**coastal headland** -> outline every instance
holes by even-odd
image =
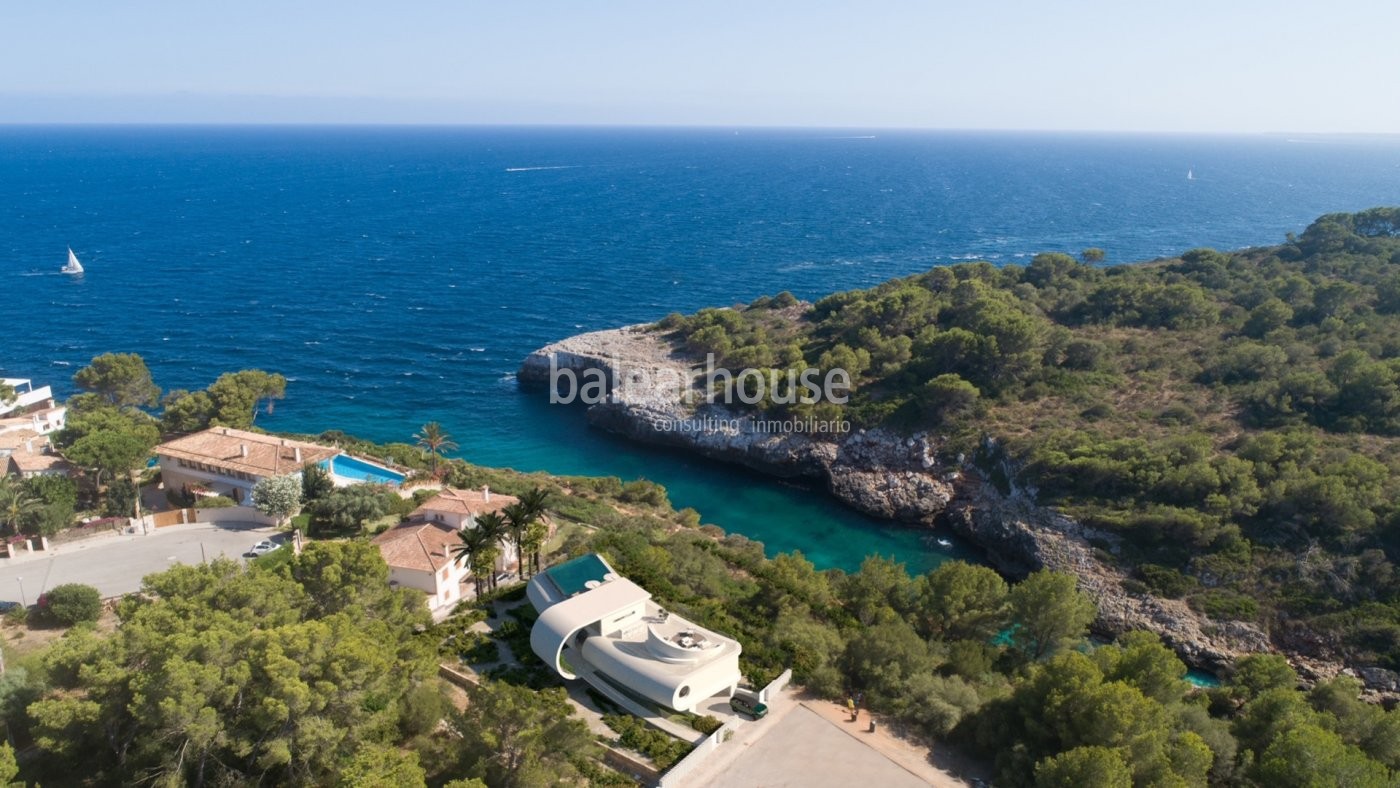
[[[1254,623],[1214,620],[1192,609],[1186,602],[1128,589],[1126,572],[1095,558],[1096,545],[1113,544],[1115,536],[1089,527],[1055,509],[1037,503],[1032,492],[1012,486],[1005,493],[990,482],[984,470],[945,454],[940,436],[929,431],[904,434],[884,429],[856,429],[846,432],[775,431],[757,426],[763,417],[718,403],[695,403],[694,389],[705,383],[695,370],[703,360],[686,354],[654,326],[638,325],[580,334],[541,348],[524,359],[517,376],[521,386],[544,393],[561,369],[578,376],[588,371],[605,386],[607,394],[585,411],[588,424],[640,442],[691,451],[716,460],[738,464],[774,477],[805,480],[825,488],[839,503],[902,526],[928,529],[949,528],[981,548],[994,568],[1014,578],[1043,568],[1073,574],[1099,607],[1095,633],[1110,637],[1139,628],[1156,633],[1191,666],[1213,672],[1225,672],[1239,655],[1275,650],[1268,634]],[[1348,669],[1342,663],[1293,653],[1290,658],[1306,680],[1322,680]],[[1391,695],[1388,676],[1359,672],[1375,699]],[[687,386],[657,385],[680,378]]]

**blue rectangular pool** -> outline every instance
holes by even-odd
[[[390,484],[398,487],[406,478],[404,474],[347,455],[341,454],[319,464],[333,475],[359,482]]]

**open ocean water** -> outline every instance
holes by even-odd
[[[0,277],[10,316],[0,336],[0,371],[72,393],[71,374],[94,355],[111,350],[142,353],[164,389],[204,387],[222,371],[259,367],[288,376],[288,396],[260,426],[306,432],[340,429],[379,441],[406,440],[427,420],[441,421],[472,462],[559,473],[646,477],[667,485],[675,505],[698,508],[705,520],[765,542],[771,553],[799,548],[821,567],[855,568],[867,553],[885,553],[924,570],[949,555],[974,556],[964,545],[941,550],[924,534],[883,525],[837,506],[820,494],[694,458],[635,446],[585,428],[581,414],[518,392],[513,374],[523,356],[541,345],[578,332],[659,319],[667,313],[740,302],[785,289],[810,299],[961,260],[1024,263],[1036,252],[1103,247],[1112,263],[1143,260],[1206,245],[1222,249],[1277,243],[1321,213],[1400,203],[1400,139],[1161,136],[862,131],[437,128],[0,127]],[[59,275],[70,244],[88,269],[81,279]]]

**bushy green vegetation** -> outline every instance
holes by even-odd
[[[472,693],[470,713],[456,713],[435,673],[434,637],[419,593],[390,587],[387,569],[375,548],[364,542],[310,544],[302,555],[275,565],[244,565],[223,558],[198,566],[179,566],[146,578],[143,593],[119,604],[120,627],[109,635],[79,626],[38,657],[12,668],[0,682],[0,710],[12,736],[29,748],[22,777],[55,785],[179,784],[240,785],[267,782],[294,785],[441,785],[454,778],[480,778],[489,786],[572,783],[594,747],[585,725],[572,714],[559,689],[542,691],[488,682]],[[52,611],[66,597],[62,586],[46,594]]]
[[[848,405],[761,402],[770,415],[845,417],[860,425],[929,430],[946,437],[947,456],[966,453],[1003,484],[1011,480],[1121,541],[1118,559],[1151,591],[1184,599],[1214,617],[1309,628],[1314,647],[1354,662],[1400,668],[1400,506],[1400,215],[1396,207],[1362,212],[1324,216],[1283,246],[1223,253],[1203,248],[1150,264],[1097,268],[1062,254],[1040,254],[1025,267],[977,263],[945,267],[864,290],[835,294],[805,308],[761,300],[748,307],[670,316],[658,326],[693,353],[714,352],[729,366],[843,368],[853,373],[855,390]]]
[[[690,743],[682,741],[652,727],[637,717],[625,713],[621,714],[605,714],[602,719],[604,723],[619,734],[618,743],[627,748],[645,755],[658,768],[664,770],[686,755],[692,747]]]
[[[1386,785],[1400,765],[1400,714],[1361,701],[1356,680],[1344,677],[1300,692],[1297,677],[1280,656],[1247,657],[1220,690],[1194,690],[1183,679],[1186,667],[1152,635],[1133,632],[1113,644],[1094,646],[1084,636],[1095,610],[1069,577],[1045,572],[1011,585],[989,569],[952,561],[914,578],[899,565],[873,556],[856,573],[820,572],[798,554],[766,559],[760,544],[695,522],[694,512],[674,512],[657,486],[658,504],[622,500],[622,481],[518,474],[452,462],[448,470],[510,494],[544,488],[557,521],[587,520],[593,529],[574,528],[564,552],[600,551],[624,574],[646,586],[666,608],[741,640],[746,678],[759,687],[791,665],[799,682],[829,699],[861,693],[864,705],[917,736],[946,739],[985,757],[1005,785],[1189,784]],[[106,784],[144,780],[235,784],[260,780],[287,784],[441,784],[460,779],[498,786],[620,781],[597,765],[593,740],[544,666],[493,670],[463,714],[447,708],[433,663],[481,650],[481,639],[461,637],[484,613],[470,608],[439,625],[429,625],[419,595],[388,586],[387,569],[371,545],[353,542],[311,544],[300,557],[246,567],[222,560],[150,576],[143,595],[119,605],[120,628],[105,636],[80,626],[37,660],[13,667],[0,684],[0,712],[20,742],[37,743],[22,776],[49,784]],[[625,716],[615,719],[620,740],[664,763],[689,749]],[[496,635],[527,656],[531,607],[514,607]]]
[[[675,528],[681,515],[659,507],[620,519],[567,545],[569,552],[598,549],[625,575],[643,584],[669,609],[739,638],[744,646],[741,665],[750,684],[760,687],[790,665],[798,682],[830,699],[861,695],[865,705],[924,737],[951,740],[995,765],[998,785],[1389,785],[1400,765],[1400,713],[1362,702],[1359,682],[1343,677],[1300,692],[1297,675],[1280,656],[1248,656],[1219,690],[1197,690],[1184,680],[1188,668],[1155,635],[1131,632],[1112,644],[1093,644],[1085,635],[1096,610],[1068,576],[1043,572],[1011,585],[988,568],[951,561],[922,576],[910,577],[900,564],[869,557],[858,572],[818,571],[799,554],[766,559],[757,543],[712,528]]]
[[[42,595],[37,604],[38,617],[43,621],[67,627],[79,624],[96,622],[102,613],[101,593],[95,588],[86,584],[70,583],[56,586]]]

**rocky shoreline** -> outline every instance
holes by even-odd
[[[1013,578],[1043,568],[1074,574],[1100,607],[1095,632],[1110,637],[1136,628],[1157,632],[1190,666],[1223,674],[1240,654],[1276,650],[1267,632],[1252,623],[1215,621],[1191,609],[1185,602],[1132,592],[1124,587],[1125,573],[1095,558],[1093,543],[1112,545],[1114,540],[1050,508],[1037,505],[1031,494],[1014,488],[1004,493],[985,481],[977,470],[941,455],[939,437],[926,433],[908,436],[878,429],[832,434],[773,432],[749,415],[716,404],[689,404],[682,395],[699,379],[692,360],[677,352],[661,334],[641,325],[578,335],[539,349],[525,359],[517,374],[521,386],[549,389],[557,370],[569,370],[576,380],[587,372],[607,394],[587,410],[589,424],[644,443],[681,448],[782,478],[803,478],[823,486],[838,500],[866,514],[918,527],[947,526],[984,550],[992,566]],[[1374,667],[1352,670],[1325,656],[1289,655],[1305,680],[1316,681],[1344,671],[1361,677],[1373,699],[1393,699],[1400,688],[1400,676]]]

